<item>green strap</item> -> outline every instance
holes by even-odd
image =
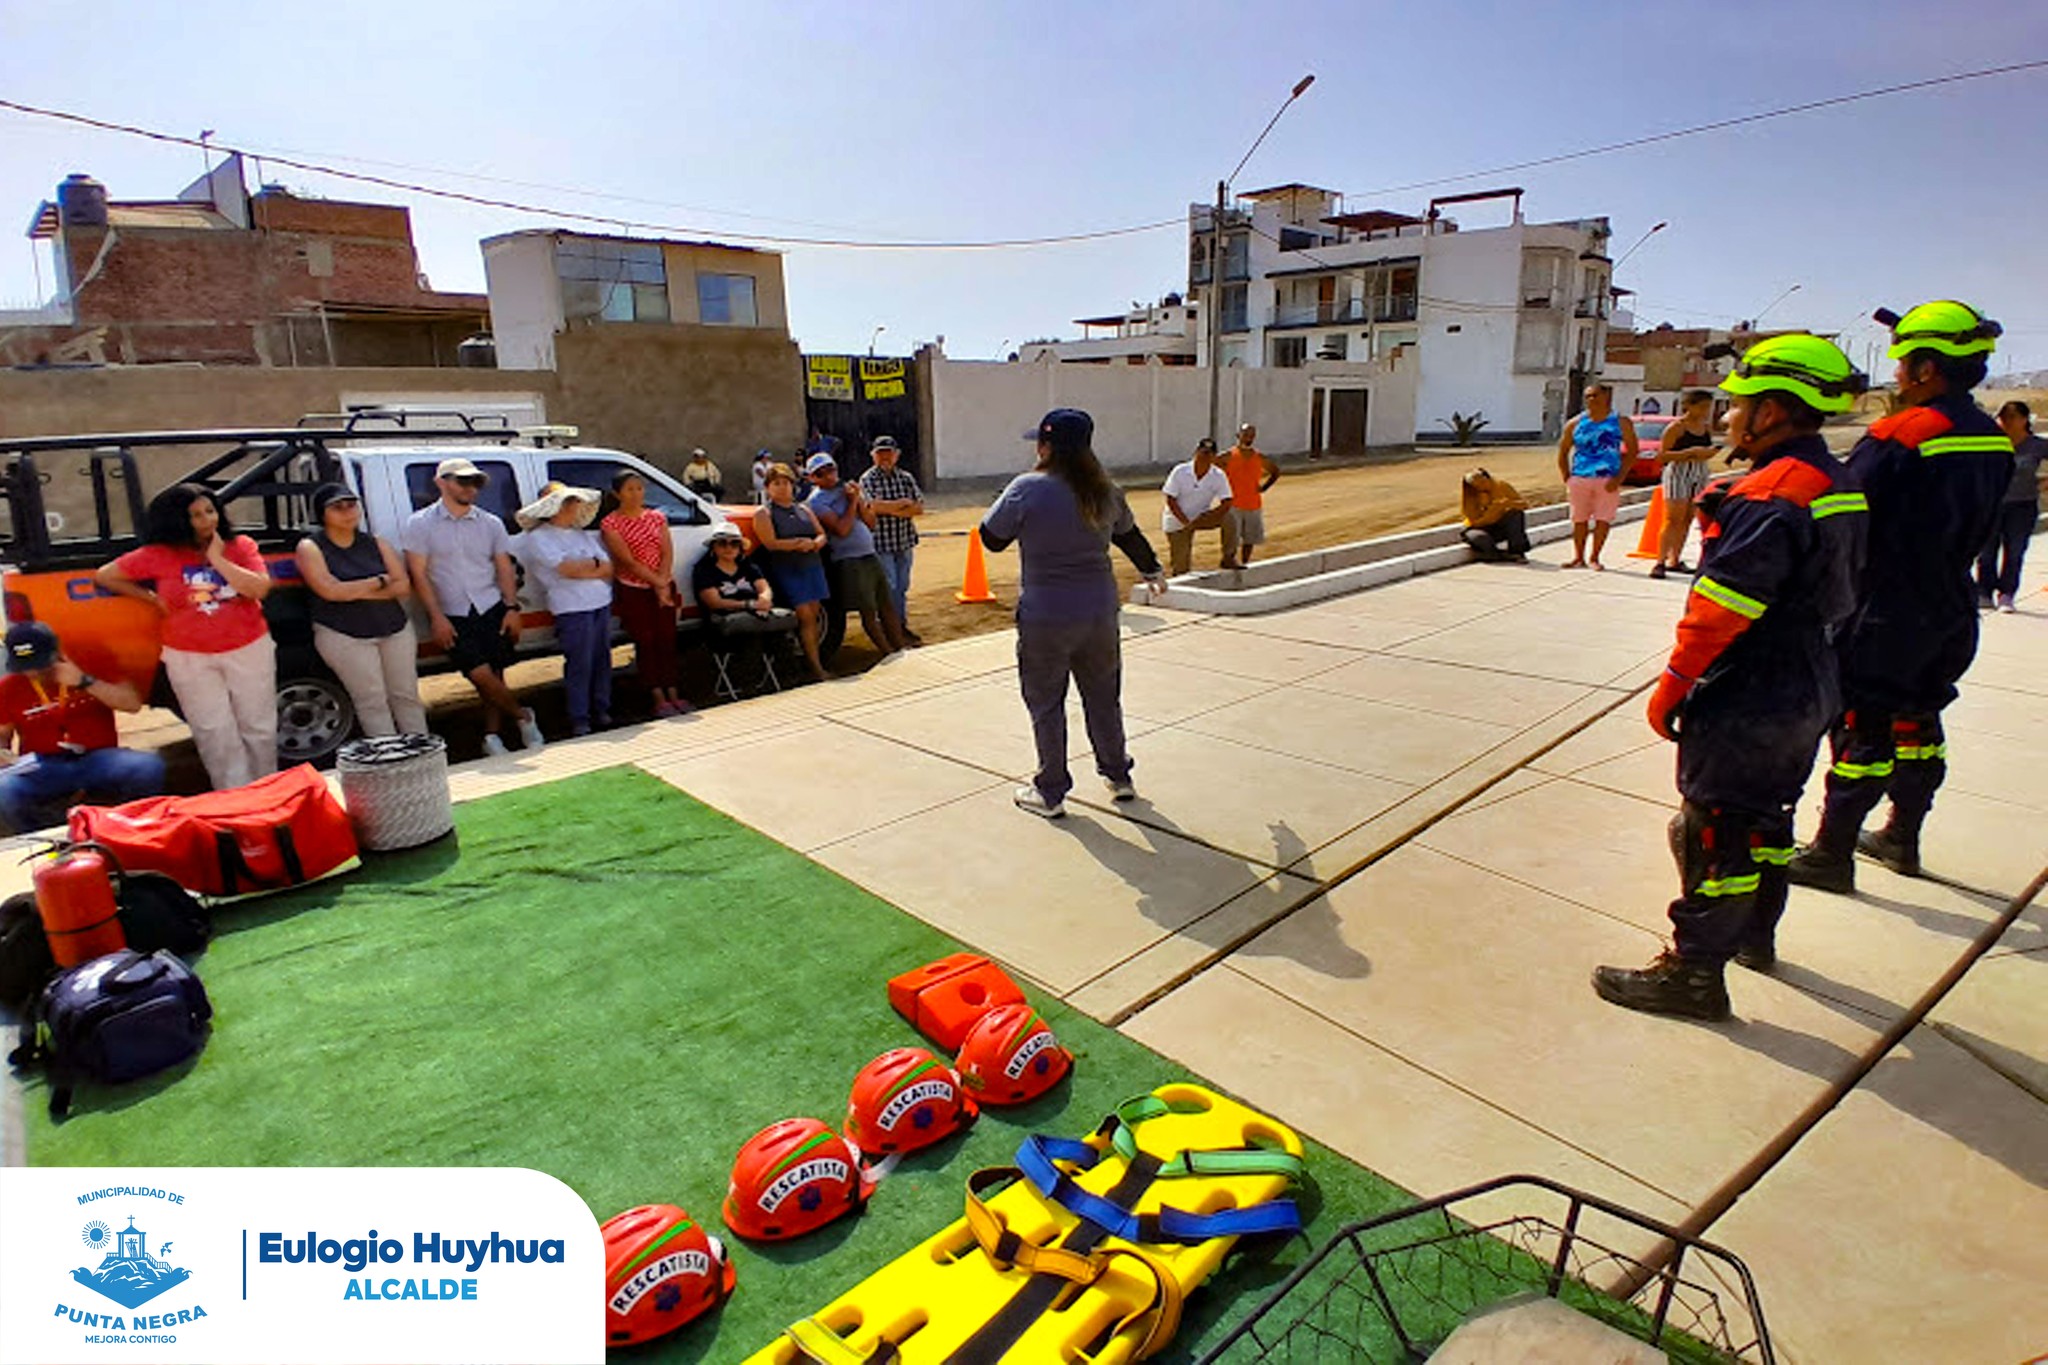
[[[1305,1173],[1305,1162],[1287,1152],[1259,1148],[1184,1150],[1162,1163],[1156,1178],[1167,1179],[1200,1178],[1273,1174],[1298,1182]],[[1107,1127],[1113,1148],[1128,1163],[1139,1153],[1134,1130],[1142,1123],[1172,1113],[1170,1107],[1154,1095],[1145,1095],[1120,1103]]]
[[[1760,887],[1760,874],[1746,874],[1746,875],[1704,880],[1697,887],[1698,894],[1708,897],[1731,897],[1754,893]]]
[[[1767,604],[1739,593],[1707,576],[1702,575],[1695,580],[1693,591],[1753,622],[1767,611]]]
[[[1869,778],[1890,777],[1894,772],[1894,762],[1888,759],[1876,762],[1864,764],[1838,760],[1833,763],[1830,770],[1834,776],[1852,780]]]
[[[1753,862],[1776,866],[1788,866],[1795,854],[1795,849],[1790,847],[1776,848],[1756,847],[1751,850]]]
[[[1928,745],[1919,745],[1915,746],[1903,745],[1896,746],[1895,753],[1898,761],[1930,761],[1938,759],[1945,759],[1947,750],[1945,742]]]
[[[1826,495],[1815,499],[1808,507],[1812,517],[1817,520],[1844,513],[1861,512],[1867,513],[1869,509],[1867,498],[1863,493],[1843,493]]]
[[[1957,453],[2011,453],[2013,448],[2011,441],[2002,435],[1972,435],[1934,437],[1922,442],[1918,449],[1923,457]]]

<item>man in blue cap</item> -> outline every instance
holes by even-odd
[[[1037,443],[1035,468],[1012,481],[985,515],[978,530],[983,545],[997,553],[1017,542],[1023,562],[1017,611],[1019,684],[1033,726],[1039,765],[1033,784],[1017,789],[1014,802],[1025,811],[1051,820],[1061,817],[1072,782],[1067,763],[1066,693],[1070,676],[1077,687],[1098,771],[1117,802],[1136,799],[1120,706],[1119,592],[1107,550],[1114,543],[1157,591],[1166,585],[1157,557],[1133,517],[1120,487],[1108,476],[1092,450],[1093,420],[1080,409],[1055,409],[1024,437]]]
[[[120,747],[114,711],[139,712],[143,703],[137,687],[90,676],[62,654],[55,631],[39,621],[10,626],[4,638],[5,672],[0,678],[0,817],[13,832],[22,833],[63,823],[68,806],[80,798],[110,805],[163,791],[165,766],[159,755]]]

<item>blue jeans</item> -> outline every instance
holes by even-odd
[[[899,622],[907,624],[907,592],[910,582],[915,551],[915,546],[899,550],[877,550],[877,556],[894,598]]]
[[[0,770],[0,816],[14,833],[24,833],[65,822],[65,801],[83,791],[87,799],[113,804],[162,792],[166,766],[156,753],[113,747],[78,754],[32,755]]]
[[[610,611],[603,608],[555,615],[555,628],[564,654],[564,681],[568,712],[573,730],[586,734],[593,724],[610,723],[612,664],[610,648]]]

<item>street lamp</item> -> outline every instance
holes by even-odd
[[[880,336],[886,329],[886,325],[878,325],[873,332],[868,347],[868,358],[874,358],[876,349],[876,344]]]
[[[1752,332],[1760,330],[1761,319],[1786,298],[1801,288],[1801,284],[1795,283],[1785,289],[1751,319],[1750,326]]]
[[[1652,237],[1669,226],[1668,222],[1660,221],[1650,228],[1619,258],[1615,261],[1611,272],[1618,272],[1622,264],[1628,259]]]
[[[1285,100],[1227,178],[1218,182],[1215,208],[1211,225],[1209,257],[1209,290],[1205,308],[1209,366],[1207,432],[1213,439],[1217,429],[1220,374],[1220,327],[1222,283],[1221,274],[1221,238],[1230,185],[1287,110],[1315,81],[1313,74],[1307,74],[1296,83]]]

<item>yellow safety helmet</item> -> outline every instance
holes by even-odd
[[[1893,342],[1886,354],[1896,361],[1918,350],[1933,350],[1952,357],[1992,354],[1996,338],[2002,335],[2002,326],[1966,304],[1950,300],[1937,300],[1916,306],[1902,316],[1881,307],[1872,318],[1891,329]]]
[[[1867,379],[1835,344],[1821,337],[1805,333],[1786,333],[1757,342],[1744,353],[1732,373],[1721,382],[1720,389],[1737,397],[1778,391],[1797,397],[1818,411],[1829,414],[1849,411],[1856,397],[1867,389]]]

